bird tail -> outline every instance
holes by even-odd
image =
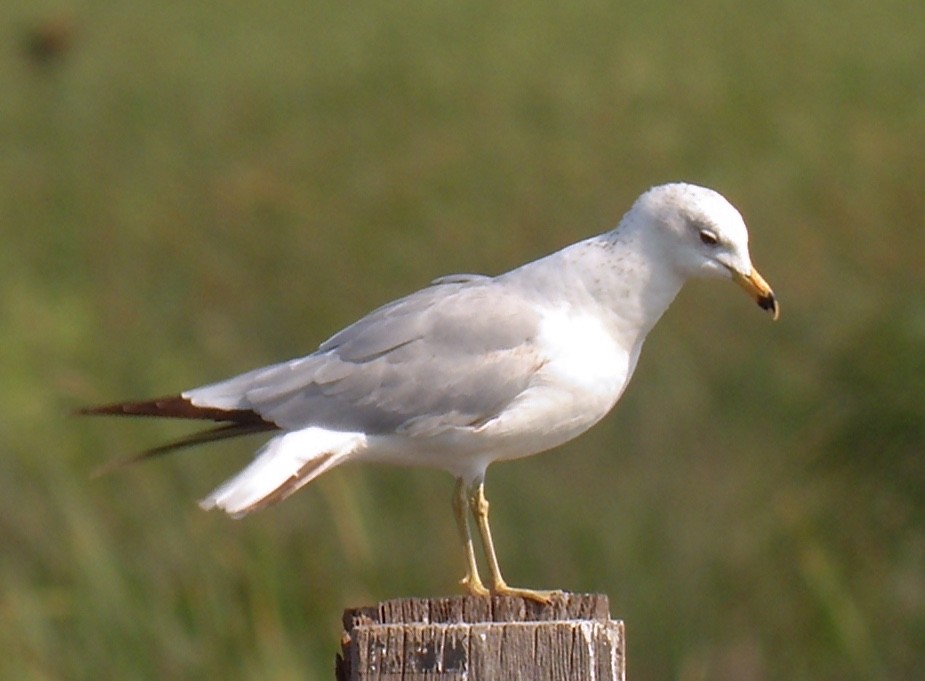
[[[199,503],[204,510],[218,508],[237,518],[272,505],[286,498],[325,472],[346,461],[349,456],[365,448],[366,436],[362,433],[333,431],[318,427],[310,427],[300,430],[281,434],[273,438],[262,448],[249,466],[217,488]]]
[[[80,415],[106,415],[154,417],[212,421],[223,425],[193,434],[151,449],[106,463],[94,472],[94,476],[105,474],[115,469],[167,454],[191,446],[262,432],[277,430],[277,425],[264,419],[254,411],[246,409],[224,409],[194,405],[189,399],[180,395],[149,400],[124,402],[78,409],[76,413]]]
[[[309,427],[280,434],[266,443],[249,466],[217,488],[199,503],[204,510],[218,508],[235,517],[240,517],[281,501],[323,473],[347,460],[348,456],[365,448],[366,438],[364,433],[334,431],[319,427]],[[96,471],[97,475],[128,465],[166,454],[186,447],[254,433],[279,430],[278,426],[249,409],[229,409],[196,405],[187,397],[180,395],[145,401],[119,403],[81,409],[76,413],[88,415],[119,415],[175,418],[214,421],[221,425],[107,464]]]

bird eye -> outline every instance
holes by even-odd
[[[710,246],[714,246],[718,244],[719,240],[715,233],[705,229],[699,232],[699,237],[702,243]]]

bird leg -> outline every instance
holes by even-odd
[[[470,531],[467,513],[467,497],[466,488],[463,478],[458,478],[454,492],[453,507],[458,530],[464,547],[467,561],[467,573],[460,583],[464,585],[470,594],[477,596],[487,596],[491,593],[484,585],[479,575],[477,563]]]
[[[503,579],[494,548],[488,519],[489,505],[484,493],[484,481],[480,481],[469,489],[469,502],[472,512],[476,519],[490,572],[492,585],[490,591],[494,595],[518,597],[533,600],[547,605],[552,599],[556,591],[541,591],[509,587]],[[469,554],[471,557],[471,540],[469,546]]]

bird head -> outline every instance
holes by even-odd
[[[677,272],[684,277],[711,277],[731,279],[741,286],[761,308],[771,313],[775,320],[779,315],[779,306],[772,289],[751,263],[748,245],[748,232],[740,212],[719,193],[710,189],[685,183],[674,183],[653,187],[638,199],[631,212],[636,212],[658,232],[653,235],[662,247],[662,252],[673,264]]]

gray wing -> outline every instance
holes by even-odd
[[[360,430],[371,434],[395,432],[433,433],[449,427],[478,425],[498,415],[527,386],[542,362],[533,345],[540,317],[521,295],[492,278],[466,275],[438,280],[436,284],[380,308],[331,337],[313,355],[253,371],[226,381],[184,393],[194,404],[229,409],[250,409],[283,428],[298,428],[314,425],[341,430]]]

